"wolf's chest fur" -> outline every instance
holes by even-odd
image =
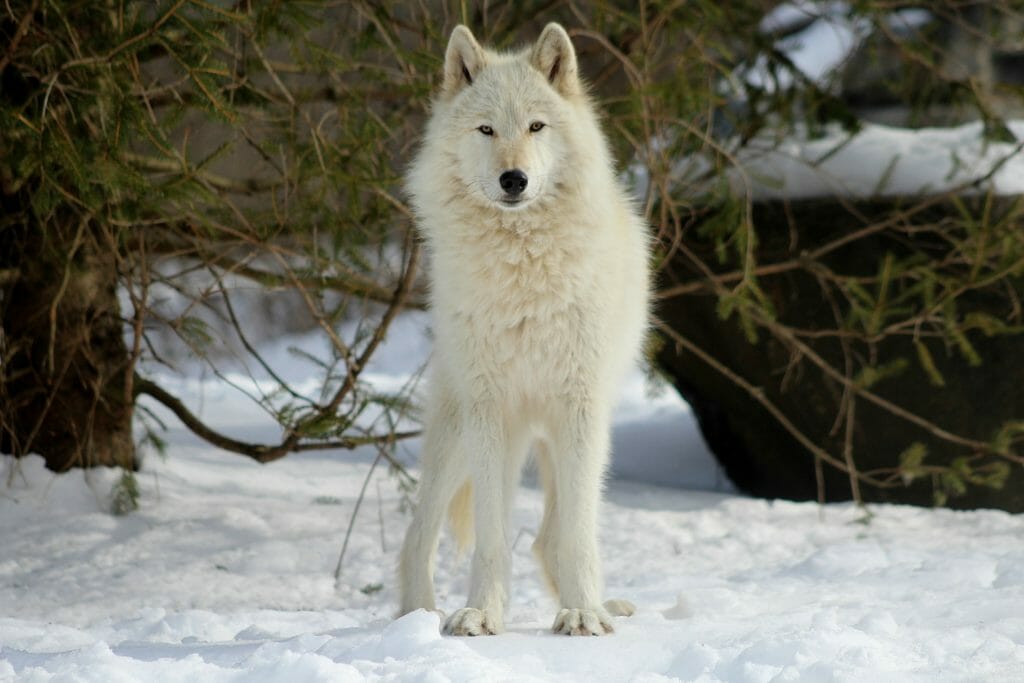
[[[521,391],[539,391],[546,386],[561,386],[579,371],[580,351],[592,342],[598,308],[593,305],[593,260],[580,253],[588,248],[555,227],[545,226],[521,233],[504,229],[479,229],[437,247],[433,275],[439,340],[475,378],[496,382],[523,384]]]
[[[434,275],[435,285],[441,289],[456,288],[450,303],[455,304],[457,315],[477,321],[480,333],[499,334],[504,331],[529,329],[535,323],[558,325],[579,306],[586,297],[589,260],[579,251],[587,249],[578,240],[569,238],[559,229],[547,226],[520,233],[504,229],[484,229],[458,241],[457,263],[450,263],[451,267],[436,269]]]

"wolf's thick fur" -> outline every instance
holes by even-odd
[[[462,542],[475,535],[468,606],[447,618],[445,632],[468,635],[502,632],[508,585],[509,545],[507,519],[523,464],[532,446],[545,490],[545,509],[534,549],[561,606],[552,630],[569,634],[600,634],[612,631],[610,613],[631,612],[628,602],[603,603],[596,520],[609,449],[610,414],[616,384],[638,357],[648,321],[648,234],[641,218],[617,181],[610,153],[591,103],[578,77],[576,54],[565,30],[549,23],[535,45],[520,52],[501,54],[483,49],[464,25],[454,29],[446,53],[443,86],[408,178],[408,191],[430,255],[429,273],[435,340],[426,416],[420,501],[400,555],[401,613],[435,606],[432,582],[434,557],[445,508],[450,505],[456,532]]]

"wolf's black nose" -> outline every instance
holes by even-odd
[[[509,195],[515,196],[521,194],[526,188],[528,183],[528,179],[525,173],[515,168],[514,170],[506,171],[501,174],[499,178],[499,183],[502,189]]]

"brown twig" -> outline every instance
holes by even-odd
[[[419,436],[419,431],[410,431],[342,438],[332,440],[303,442],[288,436],[280,443],[270,445],[241,441],[222,434],[209,427],[191,412],[181,401],[154,382],[137,375],[134,381],[135,395],[148,395],[172,411],[190,431],[209,443],[223,450],[247,456],[261,463],[267,463],[281,458],[290,453],[315,450],[342,449],[351,450],[364,446],[382,444]],[[389,455],[384,455],[391,465],[404,469],[403,465]]]
[[[751,384],[697,345],[684,337],[661,321],[656,323],[657,328],[673,342],[694,355],[738,386],[770,413],[788,433],[815,457],[856,478],[879,487],[882,482],[849,468],[845,462],[836,458],[815,443],[798,428],[792,422],[765,394],[764,390]]]

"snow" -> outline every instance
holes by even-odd
[[[1024,194],[1024,156],[1021,152],[1024,138],[1024,120],[1008,121],[1006,125],[1019,142],[986,141],[980,121],[947,128],[906,129],[866,123],[859,132],[851,134],[834,127],[818,138],[799,134],[779,140],[766,137],[754,139],[738,155],[740,163],[728,173],[736,192],[751,194],[755,199],[788,198],[793,199],[837,195],[856,198],[888,196],[914,196],[956,190],[971,193],[990,191],[1000,195]]]
[[[382,468],[373,473],[336,589],[332,576],[342,537],[369,466],[344,454],[296,455],[268,466],[205,448],[178,446],[167,459],[149,458],[139,476],[141,510],[120,518],[105,511],[114,472],[52,474],[37,457],[0,462],[7,485],[0,489],[0,681],[552,681],[963,681],[1020,681],[1024,674],[1024,517],[995,511],[960,512],[872,505],[870,518],[853,506],[755,500],[727,494],[682,491],[622,481],[611,482],[600,521],[608,595],[632,600],[640,608],[634,617],[616,619],[614,636],[571,640],[547,632],[557,607],[545,591],[529,550],[543,497],[532,487],[523,488],[513,512],[513,575],[507,634],[488,638],[441,637],[437,614],[418,612],[393,621],[397,600],[393,569],[408,517],[400,490]],[[466,595],[467,567],[443,538],[436,581],[441,610],[455,610]]]

